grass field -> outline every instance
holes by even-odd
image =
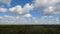
[[[58,25],[0,25],[0,34],[60,34],[60,26]]]

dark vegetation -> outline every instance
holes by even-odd
[[[58,25],[0,25],[0,34],[60,34],[60,26]]]

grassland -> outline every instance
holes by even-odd
[[[58,25],[0,25],[0,34],[60,34],[60,26]]]

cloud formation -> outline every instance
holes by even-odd
[[[31,5],[28,3],[25,4],[23,8],[21,5],[17,5],[14,7],[8,9],[6,8],[0,8],[0,12],[6,12],[7,10],[14,14],[15,14],[19,15],[15,17],[11,16],[3,15],[5,16],[0,16],[0,24],[60,24],[60,18],[55,18],[51,15],[60,14],[60,0],[55,1],[57,0],[33,0],[33,3]],[[32,17],[32,15],[28,13],[32,10],[36,10],[34,9],[42,9],[44,15],[39,19],[35,18],[36,17]],[[10,5],[11,1],[12,0],[8,0],[8,3],[7,0],[0,0],[0,2],[2,2],[8,5]],[[22,16],[21,17],[21,15],[22,15]]]
[[[7,8],[0,7],[0,12],[7,12]]]
[[[60,15],[60,6],[59,8],[60,4],[59,5],[60,1],[60,0],[55,1],[57,0],[32,0],[35,2],[30,5],[29,3],[26,3],[23,8],[21,5],[16,5],[15,7],[9,8],[9,10],[11,13],[20,14],[25,14],[32,10],[38,9],[42,9],[44,14],[45,15],[49,15],[58,14],[59,13]],[[8,1],[6,0],[5,0],[3,1]],[[11,1],[12,0],[8,0],[10,1]],[[12,2],[10,2],[10,3],[11,3]]]
[[[33,6],[28,3],[23,7],[23,9],[21,5],[18,5],[14,7],[10,8],[9,7],[9,11],[13,13],[19,14],[22,15],[20,14],[25,14],[29,12],[29,11],[33,9]]]
[[[24,15],[24,17],[32,17],[32,15],[31,14],[28,14]]]
[[[0,24],[60,24],[60,19],[58,18],[53,19],[52,18],[54,16],[43,16],[41,17],[43,18],[39,19],[32,17],[32,19],[31,20],[26,18],[27,17],[20,16],[22,17],[18,16],[15,17],[6,15],[5,16],[1,17],[3,16],[0,16]],[[52,21],[48,21],[48,18],[53,20]]]
[[[58,6],[60,6],[59,2],[60,4],[60,0],[55,1],[57,0],[34,0],[34,5],[33,3],[35,9],[36,8],[38,9],[42,8],[44,13],[44,14],[48,15],[60,13],[60,9],[59,11],[60,7]]]
[[[60,0],[55,1],[57,0],[34,0],[34,4],[36,7],[47,6],[53,5],[59,2],[60,2]]]
[[[10,6],[11,0],[0,0],[0,2],[5,4],[9,6]]]

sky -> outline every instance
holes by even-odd
[[[55,1],[57,0],[0,0],[0,24],[60,24],[60,0]]]

